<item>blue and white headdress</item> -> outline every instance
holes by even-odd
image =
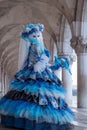
[[[30,24],[26,24],[24,27],[23,31],[21,35],[24,40],[29,41],[29,35],[30,35],[36,32],[41,32],[42,33],[44,29],[44,25],[39,23],[38,24],[34,24],[32,23]]]

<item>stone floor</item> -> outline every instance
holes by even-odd
[[[73,130],[87,130],[87,109],[82,109],[72,108],[72,109],[75,114],[75,119],[72,123],[74,124],[74,126]],[[0,130],[19,130],[21,129],[9,128],[8,126],[8,128],[0,125]]]

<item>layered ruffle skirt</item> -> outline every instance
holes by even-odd
[[[10,84],[9,88],[10,88],[8,92],[5,96],[1,98],[0,103],[1,123],[5,125],[20,128],[27,130],[71,130],[71,122],[73,121],[74,117],[74,115],[70,108],[68,106],[64,99],[65,93],[66,93],[63,87],[62,86],[61,82],[55,74],[48,68],[47,68],[42,72],[34,72],[33,66],[29,66],[27,69],[21,70],[18,72],[16,74]]]

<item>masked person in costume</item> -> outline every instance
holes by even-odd
[[[19,54],[19,70],[11,81],[9,86],[9,90],[5,96],[1,98],[0,103],[1,123],[4,125],[15,127],[26,130],[70,130],[71,125],[70,125],[74,118],[74,114],[73,113],[66,103],[64,98],[66,93],[65,89],[62,87],[62,83],[59,78],[55,75],[54,71],[59,69],[60,67],[65,68],[70,72],[68,60],[65,58],[60,58],[56,56],[53,64],[50,64],[50,53],[46,48],[44,45],[42,33],[44,28],[44,27],[41,23],[36,24],[30,23],[32,24],[26,24],[21,34],[22,43],[20,43],[21,45],[20,49],[22,53]]]

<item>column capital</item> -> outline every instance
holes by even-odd
[[[73,36],[71,40],[69,41],[71,41],[71,45],[74,50],[75,48],[75,52],[78,54],[79,53],[86,53],[87,51],[87,37],[85,38],[81,36],[75,37],[77,36]]]
[[[60,57],[64,57],[68,59],[70,65],[72,65],[74,61],[75,63],[76,59],[76,55],[72,53],[63,54],[63,53],[58,56]]]
[[[76,59],[76,55],[72,54],[68,54],[64,56],[68,59],[70,65],[72,65],[74,61],[75,63]]]

